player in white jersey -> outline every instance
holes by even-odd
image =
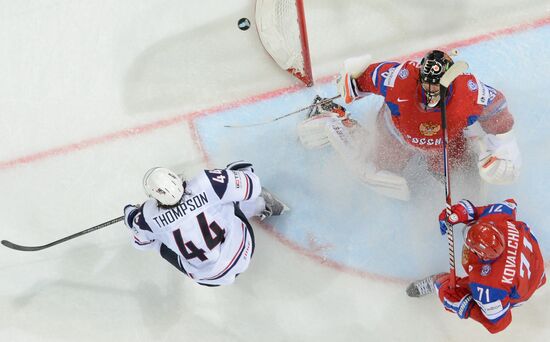
[[[254,172],[250,163],[242,162],[230,163],[225,169],[205,170],[189,181],[184,181],[175,173],[169,169],[157,167],[150,170],[145,174],[143,182],[145,191],[150,198],[141,205],[127,205],[124,209],[125,223],[133,232],[133,245],[138,249],[153,249],[158,251],[162,257],[199,284],[209,286],[215,286],[233,283],[236,276],[246,270],[249,265],[255,246],[253,230],[247,218],[257,216],[261,219],[274,215],[280,215],[288,208],[261,186],[259,178]]]

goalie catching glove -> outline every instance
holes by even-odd
[[[488,134],[479,140],[479,159],[478,163],[479,173],[483,180],[491,184],[504,185],[513,183],[519,176],[521,165],[521,157],[517,142],[513,132],[511,131],[501,134]]]

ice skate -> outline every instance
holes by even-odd
[[[289,207],[277,198],[270,192],[266,189],[262,187],[262,192],[261,190],[260,196],[265,200],[266,204],[264,209],[259,216],[262,221],[268,217],[273,216],[278,216],[283,214],[284,212],[289,210]]]
[[[414,281],[407,287],[406,292],[409,297],[421,297],[430,294],[434,293],[436,289],[435,284],[435,280],[446,273],[440,273],[438,274],[432,275],[420,280]]]

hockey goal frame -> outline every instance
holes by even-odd
[[[256,7],[255,12],[257,33],[264,48],[275,62],[281,67],[296,77],[309,87],[314,85],[309,47],[306,20],[303,0],[256,0]],[[261,26],[265,15],[272,15],[273,17],[277,15],[276,11],[262,11],[263,7],[267,2],[269,6],[273,7],[286,2],[289,6],[294,2],[296,9],[296,18],[298,29],[298,36],[289,38],[299,40],[301,60],[303,61],[303,65],[298,66],[294,65],[287,66],[282,62],[278,53],[272,49],[270,42],[270,36],[265,34]],[[282,33],[276,32],[281,34],[277,39],[286,39]],[[274,32],[281,27],[269,27]]]

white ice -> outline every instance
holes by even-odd
[[[205,154],[199,134],[192,119],[252,102],[260,104],[273,93],[280,105],[294,101],[276,91],[296,86],[295,80],[279,69],[262,48],[253,27],[247,31],[237,30],[238,18],[254,18],[253,1],[241,0],[224,1],[126,0],[112,1],[56,0],[2,1],[0,7],[0,168],[2,223],[0,238],[23,244],[40,245],[121,215],[124,204],[142,202],[141,176],[150,166],[163,165],[184,169],[189,175],[205,167],[215,167],[230,154],[226,149]],[[257,249],[250,269],[232,286],[214,289],[197,286],[155,255],[133,250],[125,227],[120,223],[41,252],[19,252],[0,247],[0,341],[461,341],[465,340],[548,341],[550,337],[547,285],[528,304],[514,310],[512,326],[494,337],[473,321],[461,321],[445,311],[434,297],[413,300],[405,296],[406,279],[389,278],[338,266],[295,247],[278,233],[276,220],[272,231],[256,224]],[[427,49],[470,40],[489,33],[547,20],[550,8],[546,0],[436,1],[399,1],[305,0],[314,74],[319,80],[335,74],[345,58],[369,53],[377,60],[419,55]],[[548,92],[549,64],[531,65],[522,59],[520,67],[544,88],[532,91]],[[543,169],[534,173],[542,177],[533,193],[544,193],[550,161],[542,146],[530,145],[531,153],[542,160]],[[549,199],[548,195],[541,199],[529,198],[524,219],[544,222],[545,213],[528,210],[529,206]],[[506,70],[500,71],[498,87],[512,92],[521,86],[506,78]],[[421,249],[426,228],[418,235],[410,234],[409,243]],[[538,109],[548,111],[545,95],[537,95]],[[400,249],[391,236],[382,235],[388,248]],[[527,143],[534,134],[546,135],[534,129],[521,137]],[[295,166],[276,163],[287,176]],[[433,253],[444,265],[446,254]],[[300,215],[300,207],[294,206],[291,215]],[[521,98],[512,104],[521,108]],[[410,231],[417,227],[404,225]]]

